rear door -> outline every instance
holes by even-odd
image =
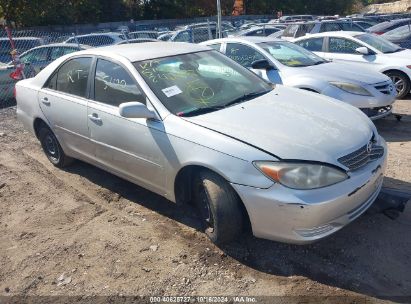
[[[45,85],[39,92],[38,99],[41,108],[50,125],[63,147],[81,155],[89,157],[93,157],[94,151],[88,137],[87,115],[88,89],[89,85],[92,57],[75,57],[62,64],[48,80]]]
[[[163,126],[162,121],[142,119],[132,119],[121,117],[119,113],[119,104],[126,102],[140,102],[146,104],[146,98],[134,78],[122,64],[107,59],[99,58],[94,68],[92,98],[89,103],[88,110],[88,124],[91,140],[95,146],[95,157],[97,161],[116,174],[133,181],[158,193],[163,193],[165,184],[164,163],[165,157],[160,147],[168,146],[169,142]]]
[[[295,42],[295,44],[296,44],[316,54],[321,57],[325,57],[324,48],[325,47],[324,42],[325,38],[323,37],[318,37],[316,38],[310,38]]]

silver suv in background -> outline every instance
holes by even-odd
[[[291,41],[296,38],[304,36],[307,34],[312,34],[325,32],[338,31],[351,31],[366,32],[360,25],[350,21],[329,20],[327,21],[321,21],[301,23],[294,23],[289,25],[284,31],[281,38],[285,40]]]

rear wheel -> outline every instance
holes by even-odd
[[[201,171],[194,180],[193,187],[193,197],[200,216],[201,218],[204,230],[207,235],[214,243],[219,245],[232,242],[237,239],[242,232],[243,222],[243,217],[240,205],[240,199],[227,181],[215,173],[208,171]]]
[[[69,165],[73,162],[73,159],[67,156],[66,156],[54,134],[48,127],[42,126],[38,133],[40,142],[42,146],[44,152],[51,163],[55,166],[61,168],[65,167]]]
[[[401,72],[397,71],[390,71],[385,74],[389,77],[390,77],[394,84],[394,86],[397,92],[397,98],[399,99],[403,99],[410,92],[411,86],[410,80],[407,75]]]

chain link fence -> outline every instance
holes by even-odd
[[[112,23],[93,25],[55,26],[15,30],[3,26],[0,31],[0,109],[14,104],[14,87],[16,82],[21,79],[33,77],[51,62],[64,55],[91,47],[100,47],[109,45],[129,43],[137,43],[153,41],[168,41],[198,43],[219,37],[215,17],[201,18],[186,20],[145,21],[137,23]],[[246,21],[261,22],[262,18],[267,22],[270,18],[266,16],[242,16],[235,18],[227,18],[222,23],[222,37],[226,37],[231,32],[238,31],[238,27]]]

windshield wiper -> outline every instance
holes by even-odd
[[[257,92],[249,93],[239,97],[235,99],[230,102],[227,103],[222,107],[226,108],[233,105],[249,100],[253,99],[260,96],[264,95],[272,91],[270,90],[266,90],[268,91]]]
[[[220,110],[224,108],[224,106],[212,106],[210,107],[204,107],[196,108],[187,112],[183,112],[177,113],[178,116],[183,117],[189,117],[204,114]]]
[[[272,90],[266,90],[268,91],[257,92],[246,94],[235,99],[234,100],[223,105],[219,105],[207,107],[204,107],[196,108],[187,112],[183,112],[177,113],[178,116],[183,117],[189,117],[198,115],[205,114],[223,109],[242,102],[261,96],[266,94],[270,92]]]
[[[312,64],[314,65],[318,65],[328,62],[326,61],[318,61],[314,63]]]

